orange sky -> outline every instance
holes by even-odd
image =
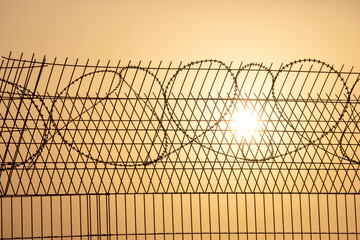
[[[356,66],[355,70],[360,68],[360,1],[353,0],[343,1],[324,0],[316,1],[234,1],[230,0],[220,1],[147,1],[143,0],[127,1],[46,1],[20,1],[0,0],[0,55],[7,55],[11,49],[16,54],[23,52],[29,57],[33,53],[39,56],[45,54],[51,58],[56,56],[61,58],[100,59],[156,61],[186,61],[213,58],[225,61],[246,62],[250,61],[279,64],[301,58],[315,58],[336,65]]]
[[[338,71],[344,63],[346,71],[355,65],[354,71],[360,72],[360,0],[337,1],[333,0],[270,1],[200,0],[165,1],[157,0],[81,0],[75,1],[15,0],[0,0],[0,56],[7,56],[11,50],[16,58],[23,52],[28,59],[34,52],[40,62],[44,54],[50,61],[57,56],[60,62],[66,57],[72,59],[92,59],[134,61],[164,61],[166,66],[170,61],[181,61],[186,62],[204,59],[216,59],[226,62],[263,62],[268,65],[273,62],[277,65],[304,58],[315,58],[334,66]],[[235,231],[237,223],[247,221],[255,224],[238,231],[247,232],[264,231],[265,221],[255,219],[267,218],[268,231],[283,231],[308,232],[350,232],[358,234],[359,222],[353,220],[358,219],[360,198],[357,194],[327,195],[295,194],[253,195],[220,194],[178,195],[162,195],[129,195],[76,196],[65,196],[59,200],[56,196],[49,196],[25,198],[18,198],[0,198],[0,237],[40,235],[61,234],[86,234],[85,226],[89,227],[88,216],[93,216],[93,232],[102,231],[100,222],[113,224],[119,215],[120,233],[151,233],[157,232]],[[196,191],[201,191],[196,182],[206,185],[206,191],[213,191],[207,186],[216,185],[216,191],[221,191],[221,184],[231,187],[229,183],[239,181],[247,192],[250,185],[265,186],[267,181],[273,184],[266,169],[239,169],[226,173],[221,167],[213,167],[214,177],[207,177],[205,173],[201,179],[191,173],[191,179],[186,175],[160,178],[158,172],[149,184],[160,180],[162,186],[174,185],[182,187],[182,183],[196,186]],[[301,174],[305,175],[305,166],[302,170],[286,169],[292,174],[283,181],[279,178],[285,192],[286,181],[301,185]],[[147,177],[130,175],[122,179],[118,176],[112,179],[114,190],[125,178],[123,186],[131,182],[137,184]],[[321,187],[320,192],[345,191],[344,185],[349,184],[350,178],[341,183],[340,176],[348,171],[341,171],[330,190]],[[300,191],[318,191],[316,186],[323,181],[318,178],[313,186],[312,174],[320,174],[314,171],[305,177],[304,184]],[[111,216],[94,210],[108,204],[117,211]],[[101,182],[106,192],[108,178],[101,177]],[[168,213],[162,218],[155,215],[160,211]],[[44,226],[39,227],[40,215],[44,217]],[[224,206],[227,202],[227,212],[223,208],[221,212],[215,207]],[[61,181],[66,183],[74,180],[62,177]],[[145,224],[145,216],[154,217]],[[34,234],[31,229],[30,218],[35,227]],[[254,176],[254,178],[235,178],[239,176]],[[183,152],[179,159],[189,157]],[[329,169],[322,169],[324,174],[329,174]],[[51,181],[44,177],[39,182]],[[311,220],[316,223],[311,231]],[[234,176],[226,180],[226,174]],[[359,191],[353,187],[350,192]],[[177,207],[184,203],[184,209]],[[223,183],[215,185],[216,180]],[[272,176],[281,176],[275,172]],[[244,191],[234,187],[235,191]],[[313,207],[310,213],[310,201]],[[112,234],[115,228],[111,224]],[[238,203],[242,210],[237,210]],[[200,215],[204,216],[203,224]]]

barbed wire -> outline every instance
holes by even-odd
[[[18,167],[25,164],[35,165],[46,144],[55,140],[55,134],[73,150],[91,161],[123,167],[135,167],[153,164],[178,152],[186,146],[195,144],[219,154],[242,161],[259,162],[280,159],[286,156],[307,148],[311,145],[323,150],[338,158],[353,163],[359,163],[359,160],[349,156],[344,148],[344,140],[348,130],[348,125],[352,123],[358,128],[357,114],[347,112],[350,105],[357,105],[358,101],[351,100],[351,96],[356,95],[355,88],[360,78],[359,76],[350,88],[340,73],[327,63],[313,59],[296,60],[275,71],[259,63],[252,63],[241,66],[235,70],[221,61],[209,59],[191,62],[177,69],[167,82],[161,82],[156,73],[145,67],[130,65],[123,67],[98,70],[86,73],[76,78],[53,96],[34,92],[24,86],[5,78],[0,78],[1,86],[2,123],[1,130],[2,145],[6,145],[7,153],[11,144],[16,144],[16,140],[12,135],[19,131],[15,121],[24,117],[22,112],[15,113],[17,117],[5,110],[7,106],[19,101],[29,108],[34,105],[38,115],[33,117],[33,121],[40,118],[43,128],[38,126],[33,129],[24,125],[23,132],[27,129],[32,132],[30,143],[23,143],[30,145],[35,141],[37,149],[28,148],[27,158],[20,161],[5,153],[2,157],[1,171]],[[128,150],[128,155],[111,156],[119,161],[109,161],[109,157],[99,154],[102,150],[92,150],[84,145],[95,143],[78,143],[75,136],[77,131],[88,135],[91,130],[96,132],[92,136],[100,133],[96,127],[74,128],[70,130],[69,125],[79,124],[80,121],[103,122],[102,116],[107,102],[120,100],[126,102],[111,106],[115,109],[123,106],[122,117],[126,111],[124,104],[134,108],[137,103],[147,115],[131,119],[135,110],[126,114],[128,119],[117,117],[117,122],[128,121],[151,122],[147,127],[126,127],[123,123],[122,134],[129,134],[132,130],[140,140],[140,144],[131,139],[115,145],[142,145],[143,151],[139,156],[133,156],[136,152]],[[260,104],[260,110],[255,113],[261,116],[267,116],[268,120],[261,120],[263,127],[260,140],[249,143],[235,138],[234,131],[228,128],[235,109],[239,108],[239,99],[246,104],[241,107],[254,110]],[[305,83],[309,74],[321,74],[328,74],[321,86],[326,85],[330,75],[335,76],[332,85],[340,84],[338,95],[317,92],[312,89],[297,93],[294,88],[296,81]],[[93,96],[79,94],[80,85],[88,79],[101,75],[104,79],[105,74],[111,74],[118,79],[114,87],[100,96],[99,91]],[[261,93],[254,93],[255,98],[251,98],[251,91],[247,94],[242,91],[240,74],[249,74],[250,70],[258,74],[261,70],[267,74],[260,81],[270,81],[272,87],[260,97]],[[328,119],[307,119],[294,113],[294,108],[308,108],[310,104],[320,112],[330,112],[326,103],[330,103],[331,111],[335,116]],[[340,122],[344,122],[346,126],[343,130],[339,139],[340,155],[329,151],[322,141],[337,130]],[[152,77],[152,84],[156,84],[158,92],[143,93],[137,92],[134,85],[143,84],[147,77]],[[75,116],[71,109],[67,120],[62,116],[66,100],[74,104],[78,101],[84,107]],[[142,83],[133,83],[127,76],[128,71],[142,72],[145,76]],[[186,88],[174,89],[175,84],[192,83],[200,80],[200,90],[187,86],[186,94],[181,93]],[[270,130],[269,123],[282,124],[281,130],[289,133],[293,136],[275,141],[282,133],[277,127]],[[298,123],[307,120],[320,126],[308,130]],[[214,145],[237,145],[236,149],[227,152],[220,148],[215,149]],[[215,132],[226,132],[222,135],[232,136],[231,140],[215,140]],[[205,77],[197,81],[197,75],[187,78],[190,69],[198,73],[205,72]],[[304,78],[293,81],[287,76],[292,73],[299,74],[304,73],[308,75]],[[285,96],[282,90],[287,83],[293,89]],[[215,71],[216,75],[211,79],[206,79],[210,71]],[[70,90],[78,85],[78,91],[73,96]],[[178,135],[180,131],[185,137],[170,138],[170,135]],[[256,155],[249,153],[251,148],[261,152]],[[184,100],[185,104],[183,110],[177,102]],[[182,139],[176,148],[173,140]],[[302,69],[303,64],[311,64],[307,70]],[[190,108],[190,117],[182,114]],[[139,137],[139,130],[146,131],[145,135]],[[104,149],[105,143],[98,142],[100,149]],[[344,121],[345,113],[353,118]],[[95,111],[99,120],[91,119]],[[120,136],[114,128],[113,138]],[[4,133],[9,133],[8,141],[5,140]],[[201,116],[194,116],[196,108]],[[211,135],[212,140],[207,140],[207,134]],[[41,135],[41,141],[33,139]],[[267,150],[259,150],[263,144]],[[126,88],[129,93],[120,93]],[[312,70],[315,64],[319,70]],[[83,115],[88,115],[89,119],[84,119]],[[219,72],[223,74],[222,78],[218,77]],[[107,154],[110,155],[110,150],[104,150]],[[174,130],[168,128],[175,124]],[[316,83],[310,83],[313,89]],[[274,115],[278,120],[271,119]],[[301,107],[300,103],[307,103]],[[149,154],[154,150],[156,154]],[[50,104],[44,101],[51,100]],[[209,91],[202,90],[207,87]],[[204,106],[200,107],[200,101]],[[324,127],[319,125],[325,123]]]

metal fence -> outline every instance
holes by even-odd
[[[205,60],[188,63],[152,63],[71,61],[54,59],[14,57],[10,55],[1,59],[0,72],[0,239],[258,239],[360,239],[360,146],[360,73],[344,67],[337,69],[326,63],[311,59],[299,60],[277,66],[254,63],[227,64],[217,60]]]

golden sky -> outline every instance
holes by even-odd
[[[66,56],[71,59],[114,60],[113,65],[119,60],[136,62],[163,61],[166,65],[171,61],[186,63],[203,59],[216,59],[228,63],[232,61],[239,63],[263,62],[268,66],[272,63],[278,65],[305,58],[318,59],[340,69],[343,64],[349,69],[354,66],[354,71],[360,72],[360,0],[337,1],[333,0],[270,1],[198,0],[167,1],[163,0],[101,0],[56,1],[34,0],[0,0],[0,56],[7,56],[11,50],[16,58],[22,53],[29,59],[34,52],[39,62],[44,54],[50,62],[56,56],[61,63]],[[234,231],[247,232],[262,231],[267,220],[268,231],[301,232],[350,232],[358,234],[359,228],[359,210],[355,211],[360,202],[359,195],[329,195],[325,200],[325,195],[276,195],[272,199],[267,195],[200,195],[179,195],[174,197],[155,195],[126,195],[78,196],[59,198],[44,196],[32,198],[20,198],[0,198],[1,237],[15,236],[68,235],[85,234],[91,222],[80,222],[93,214],[94,233],[106,225],[107,233],[114,233],[114,226],[111,232],[102,206],[119,206],[119,211],[107,218],[112,224],[119,219],[120,232],[138,233],[173,232],[219,232]],[[256,181],[264,185],[269,180],[219,179],[224,182],[236,181],[251,185]],[[235,216],[241,216],[239,221],[257,223],[256,228],[235,222]],[[203,177],[206,184],[193,177],[195,187],[198,182],[207,186],[215,183]],[[227,210],[215,212],[211,220],[211,210],[227,204]],[[157,179],[151,181],[161,181],[165,185],[177,179]],[[305,177],[305,185],[314,186],[311,177]],[[295,174],[305,175],[304,170],[288,170]],[[129,178],[136,186],[142,178]],[[101,205],[102,216],[94,210]],[[310,220],[319,224],[311,229]],[[27,209],[42,209],[30,214]],[[244,175],[254,174],[249,170],[244,170]],[[312,212],[308,211],[311,202],[314,207]],[[112,186],[121,184],[112,179]],[[167,212],[167,215],[157,216],[159,212]],[[72,216],[68,207],[76,210]],[[35,225],[28,224],[30,216]],[[58,233],[60,220],[62,233]],[[86,205],[91,197],[93,204]],[[184,209],[177,207],[184,202]],[[200,213],[205,220],[201,223]],[[255,175],[262,173],[255,169]],[[148,230],[145,223],[149,219]],[[336,190],[320,189],[331,192]],[[221,175],[220,166],[217,174]],[[348,191],[359,191],[354,188]]]
[[[163,1],[159,0],[149,1],[142,0],[126,1],[42,1],[38,0],[28,1],[23,0],[19,1],[0,0],[0,55],[7,55],[10,50],[17,54],[23,52],[27,57],[34,53],[41,56],[45,54],[49,57],[90,59],[148,61],[187,61],[211,58],[224,61],[247,62],[284,63],[301,58],[317,58],[330,64],[352,66],[357,70],[360,62],[360,1],[355,0],[341,1],[327,0],[311,1],[307,0],[297,1],[235,1],[231,0],[217,1]]]

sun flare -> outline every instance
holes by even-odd
[[[237,140],[244,142],[250,142],[254,137],[254,136],[258,130],[260,130],[259,118],[256,112],[252,111],[248,109],[242,109],[240,110],[236,110],[232,113],[229,125],[230,130],[232,131]]]

